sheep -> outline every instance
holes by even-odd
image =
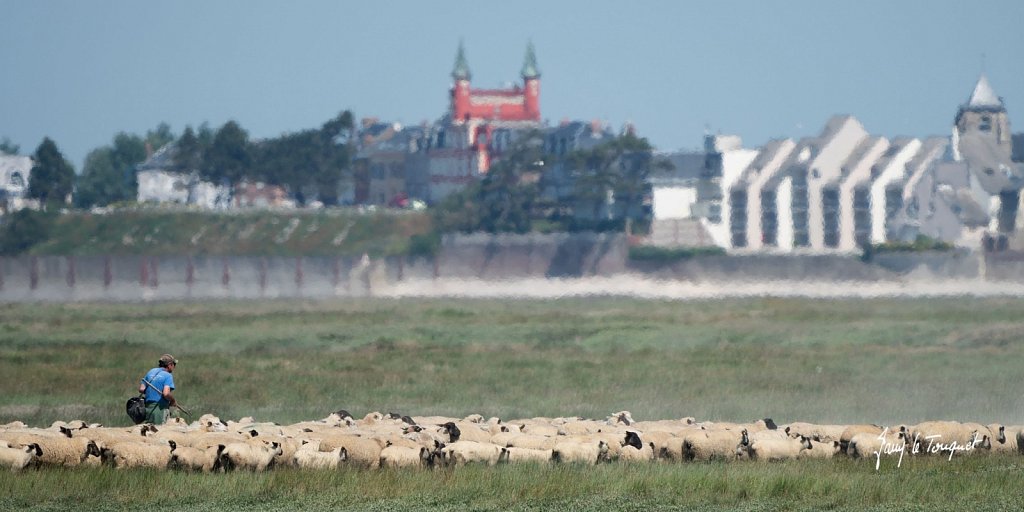
[[[610,427],[605,423],[600,422],[593,420],[574,420],[565,423],[558,427],[557,432],[560,435],[566,435],[570,436],[575,435],[591,434],[601,432],[603,428]]]
[[[4,468],[8,468],[14,471],[19,471],[31,465],[36,465],[43,452],[38,443],[31,443],[20,448],[6,447],[0,447],[0,467]]]
[[[803,436],[799,439],[765,439],[750,441],[745,431],[742,440],[737,447],[737,452],[745,450],[750,459],[755,460],[778,461],[796,459],[801,452],[812,449],[810,438]],[[738,452],[737,457],[743,456]]]
[[[689,433],[683,436],[682,449],[683,461],[709,461],[715,459],[736,460],[736,446],[741,442],[741,432],[730,430],[719,431],[715,430],[704,430]]]
[[[8,442],[22,446],[34,443],[40,446],[43,452],[39,457],[39,465],[74,467],[83,463],[90,455],[99,456],[103,445],[85,437],[71,437],[71,430],[64,429],[61,434],[57,434],[39,429],[32,432],[10,433],[5,433],[4,437]]]
[[[967,446],[975,441],[972,431],[957,421],[926,421],[910,427],[909,438],[913,444],[913,454],[936,454],[954,443],[958,446]]]
[[[616,425],[629,426],[635,423],[629,411],[620,411],[611,414],[606,420],[606,423],[610,425]]]
[[[171,452],[170,467],[194,471],[199,471],[205,473],[209,473],[220,469],[220,457],[226,447],[224,444],[215,445],[204,449],[187,446],[181,446],[170,440]]]
[[[553,448],[556,443],[560,440],[559,436],[545,436],[525,434],[520,434],[506,439],[505,446],[510,447],[527,448],[544,450]],[[563,438],[566,436],[560,436]]]
[[[387,443],[382,439],[349,435],[338,435],[336,436],[324,436],[320,438],[321,443],[320,447],[321,451],[331,451],[340,447],[345,447],[347,454],[347,464],[355,466],[374,469],[379,467],[380,454]]]
[[[830,459],[840,452],[840,442],[837,440],[828,441],[824,442],[820,441],[816,441],[812,439],[810,443],[812,448],[806,450],[802,450],[798,455],[798,459]]]
[[[649,462],[655,459],[656,455],[655,442],[649,442],[640,448],[637,448],[629,444],[624,444],[621,448],[619,455],[618,460],[628,462]]]
[[[104,464],[111,465],[118,469],[145,467],[159,469],[165,469],[169,466],[174,442],[170,441],[162,446],[141,441],[127,441],[114,444],[101,450],[101,459]]]
[[[862,424],[860,425],[850,425],[845,428],[840,435],[840,445],[842,453],[847,453],[848,451],[850,440],[856,435],[860,433],[866,433],[878,435],[883,431],[883,427],[874,424],[868,425]]]
[[[462,466],[471,463],[483,463],[489,466],[497,464],[507,450],[506,448],[491,444],[471,441],[457,441],[448,445],[441,449],[442,459],[447,466]]]
[[[460,421],[461,422],[447,423],[444,426],[453,431],[449,425],[455,424],[455,431],[459,433],[452,436],[451,442],[462,440],[464,441],[489,442],[491,435],[489,431],[482,429],[480,424],[468,422]]]
[[[1017,453],[1018,449],[1017,433],[1020,431],[1020,427],[1009,427],[997,424],[988,425],[989,430],[997,434],[992,441],[992,452]]]
[[[510,464],[531,463],[551,463],[553,456],[553,449],[542,450],[527,448],[508,447],[505,452],[502,460]]]
[[[297,467],[305,469],[335,469],[339,467],[341,463],[347,460],[347,452],[344,447],[340,447],[328,452],[324,452],[300,449],[295,451],[291,458],[292,464]]]
[[[573,439],[557,442],[552,450],[552,460],[561,463],[581,463],[591,465],[595,465],[607,459],[609,448],[608,443],[603,440],[593,441],[581,441]]]
[[[553,425],[540,423],[524,423],[520,429],[522,433],[535,435],[550,436],[555,436],[559,435],[559,428]]]
[[[281,455],[282,451],[280,444],[275,441],[268,444],[257,445],[249,443],[233,443],[226,445],[220,456],[221,465],[227,470],[242,469],[247,469],[259,472],[267,469],[272,466],[277,456]]]
[[[854,458],[873,458],[877,461],[880,456],[899,452],[902,454],[908,440],[906,428],[895,431],[891,431],[887,428],[878,433],[868,432],[863,432],[856,434],[848,441],[846,454]]]
[[[379,460],[380,467],[397,468],[407,467],[412,468],[422,468],[431,466],[433,463],[433,452],[425,446],[410,447],[395,445],[385,447],[381,452]]]
[[[798,422],[794,422],[781,428],[790,436],[796,436],[803,435],[820,442],[839,441],[843,432],[848,427],[844,425],[824,425]]]

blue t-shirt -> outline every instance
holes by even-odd
[[[175,389],[172,374],[168,372],[163,368],[158,367],[150,370],[143,379],[153,385],[152,387],[143,382],[140,383],[146,387],[145,398],[146,402],[159,402],[159,406],[169,406],[169,401],[161,395],[165,385],[170,387],[171,391]]]

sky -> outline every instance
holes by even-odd
[[[750,148],[774,138],[797,138],[818,134],[832,114],[854,114],[872,134],[892,137],[948,134],[958,106],[966,101],[982,71],[1005,101],[1012,122],[1024,114],[1024,2],[1017,0],[834,0],[606,1],[497,1],[181,0],[0,0],[0,132],[29,155],[48,135],[79,171],[88,151],[110,143],[119,131],[141,134],[165,121],[176,134],[205,122],[214,128],[234,119],[256,139],[316,127],[342,111],[408,125],[435,120],[445,113],[456,50],[462,40],[475,86],[489,88],[517,82],[528,42],[534,43],[541,75],[541,116],[554,125],[564,119],[601,120],[618,129],[628,121],[659,150],[697,149],[705,133],[739,134]]]

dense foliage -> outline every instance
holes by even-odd
[[[54,142],[46,136],[33,155],[34,166],[32,167],[28,185],[28,197],[39,200],[42,207],[46,209],[64,204],[71,194],[73,189],[75,174],[71,163],[66,160]]]

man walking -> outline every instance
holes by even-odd
[[[158,366],[148,371],[139,386],[139,393],[145,393],[145,400],[147,415],[145,421],[154,424],[162,424],[166,421],[168,408],[177,404],[172,392],[175,388],[172,373],[176,366],[177,361],[171,354],[163,354],[158,361]]]

